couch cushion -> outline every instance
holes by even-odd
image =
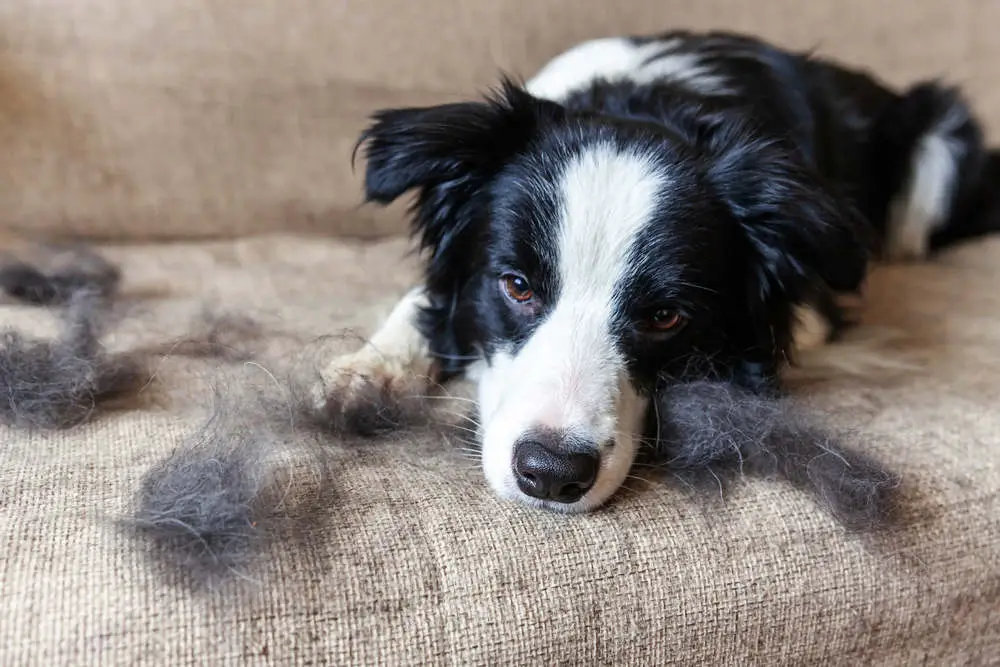
[[[121,0],[4,0],[0,10],[0,226],[26,232],[124,239],[220,236],[279,230],[376,236],[402,228],[399,212],[341,215],[360,203],[359,177],[350,169],[350,151],[367,114],[379,106],[438,103],[494,85],[500,67],[526,77],[552,56],[580,39],[674,28],[727,28],[759,34],[793,48],[812,48],[874,70],[896,85],[940,74],[968,86],[976,106],[996,130],[1000,121],[1000,88],[996,87],[1000,49],[994,26],[1000,24],[1000,5],[992,0],[899,0],[802,3],[798,0],[707,0],[694,3],[683,0],[495,0],[472,3],[461,0],[324,2],[320,0],[257,0],[247,5],[224,0],[159,0],[153,4]]]
[[[276,545],[246,585],[215,596],[197,595],[163,581],[112,523],[123,514],[144,472],[199,422],[197,387],[212,369],[207,362],[163,361],[163,381],[181,400],[112,415],[66,433],[33,435],[1,430],[0,487],[0,665],[277,664],[986,664],[1000,655],[1000,360],[1000,238],[952,251],[931,265],[885,268],[873,278],[868,324],[905,330],[907,341],[884,352],[923,360],[904,375],[835,376],[803,386],[800,391],[834,419],[861,430],[876,455],[904,474],[911,527],[875,544],[847,535],[807,498],[777,482],[747,479],[719,499],[691,497],[679,484],[637,485],[601,511],[577,518],[551,515],[494,500],[479,472],[449,453],[446,445],[420,435],[342,452],[337,460],[336,503],[328,526],[304,548]],[[123,349],[178,335],[206,298],[308,336],[372,327],[411,278],[401,241],[362,246],[286,236],[226,243],[107,249],[125,267],[125,292],[136,308],[111,340]],[[9,304],[0,309],[4,323],[45,328],[42,314]]]

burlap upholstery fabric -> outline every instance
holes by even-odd
[[[885,352],[922,360],[913,371],[864,379],[834,376],[801,389],[818,407],[861,429],[877,453],[905,475],[912,528],[877,546],[847,536],[806,498],[776,482],[747,480],[719,499],[695,500],[679,484],[638,484],[606,509],[585,518],[553,516],[493,500],[478,470],[448,454],[445,445],[411,438],[345,453],[338,461],[334,520],[311,548],[276,547],[242,593],[204,599],[162,582],[110,523],[124,512],[143,472],[201,418],[184,399],[210,367],[163,362],[164,384],[180,396],[166,405],[118,414],[70,433],[29,437],[4,431],[0,483],[0,600],[0,665],[391,664],[663,664],[719,665],[992,664],[1000,654],[1000,416],[996,411],[1000,370],[999,239],[961,249],[928,266],[884,269],[873,280],[868,323],[911,333]],[[122,349],[176,334],[204,299],[257,314],[266,322],[310,335],[371,327],[408,283],[401,241],[369,245],[279,237],[214,244],[111,249],[125,267],[126,295],[148,305],[112,339]],[[6,323],[40,319],[23,308],[5,306]]]
[[[1000,238],[954,250],[932,264],[881,269],[873,279],[865,324],[901,329],[908,337],[883,353],[920,360],[917,369],[855,378],[835,375],[799,388],[818,408],[863,431],[876,453],[905,475],[911,528],[876,546],[849,537],[806,498],[773,481],[746,481],[720,499],[694,500],[678,485],[633,485],[609,507],[585,518],[552,516],[496,501],[477,471],[425,436],[356,450],[339,457],[335,518],[309,548],[276,547],[240,594],[200,598],[161,581],[113,526],[148,467],[198,424],[197,393],[209,367],[203,362],[164,361],[161,384],[178,395],[70,432],[29,436],[0,429],[0,665],[432,664],[983,665],[1000,662],[1000,459]],[[381,213],[357,209],[359,183],[347,155],[365,115],[379,105],[446,100],[490,85],[498,65],[523,74],[578,38],[675,26],[736,28],[874,67],[896,84],[942,73],[966,85],[995,138],[1000,127],[998,4],[989,0],[849,2],[639,0],[623,3],[559,0],[321,2],[317,0],[166,0],[149,4],[116,0],[10,0],[0,4],[0,223],[5,231],[113,239],[107,253],[124,265],[127,295],[141,306],[111,342],[123,350],[176,335],[207,299],[309,336],[372,328],[409,284],[412,269],[401,238],[365,243],[319,236],[380,235],[401,230],[400,207]],[[44,313],[3,303],[0,322],[43,332],[52,324]]]

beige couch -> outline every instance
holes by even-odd
[[[864,432],[878,455],[906,476],[911,527],[879,547],[847,535],[803,496],[774,481],[746,481],[720,502],[695,500],[671,484],[636,488],[593,516],[558,517],[498,502],[477,473],[435,453],[434,443],[405,441],[346,453],[337,465],[337,511],[324,539],[306,555],[277,545],[246,587],[224,596],[193,595],[158,578],[114,526],[145,471],[197,423],[198,412],[182,400],[115,415],[66,433],[30,435],[0,429],[0,665],[426,664],[975,665],[1000,664],[1000,242],[999,238],[968,244],[926,265],[886,268],[874,276],[866,324],[905,330],[908,341],[885,351],[921,360],[913,371],[855,377],[834,375],[800,389],[821,409]],[[523,75],[582,37],[674,27],[739,29],[878,69],[893,84],[942,74],[965,85],[995,140],[1000,139],[1000,4],[991,0],[759,0],[622,0],[427,0],[159,0],[8,0],[0,5],[0,221],[8,235],[80,237],[98,241],[125,268],[125,293],[145,306],[117,332],[112,344],[125,349],[170,335],[209,298],[310,336],[372,326],[410,280],[401,212],[359,209],[359,183],[349,164],[350,147],[368,112],[380,105],[439,101],[491,86],[498,66]],[[165,361],[165,382],[183,395],[205,368]],[[3,303],[2,323],[44,328],[42,313]]]

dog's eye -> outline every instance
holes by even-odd
[[[680,328],[686,321],[682,314],[675,310],[664,308],[656,311],[645,321],[645,327],[648,331],[656,333],[663,333]]]
[[[533,291],[527,280],[522,276],[515,274],[506,274],[501,277],[501,286],[508,297],[519,304],[524,304],[530,301],[534,295]]]

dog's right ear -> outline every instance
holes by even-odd
[[[481,212],[474,211],[473,202],[496,173],[537,135],[540,125],[558,119],[564,111],[561,106],[534,97],[508,79],[504,79],[501,88],[482,101],[448,104],[431,107],[388,109],[374,113],[371,124],[360,137],[358,147],[364,146],[366,162],[365,201],[389,204],[410,190],[417,190],[413,224],[423,247],[431,250],[435,256],[447,252],[450,241],[463,232]]]

